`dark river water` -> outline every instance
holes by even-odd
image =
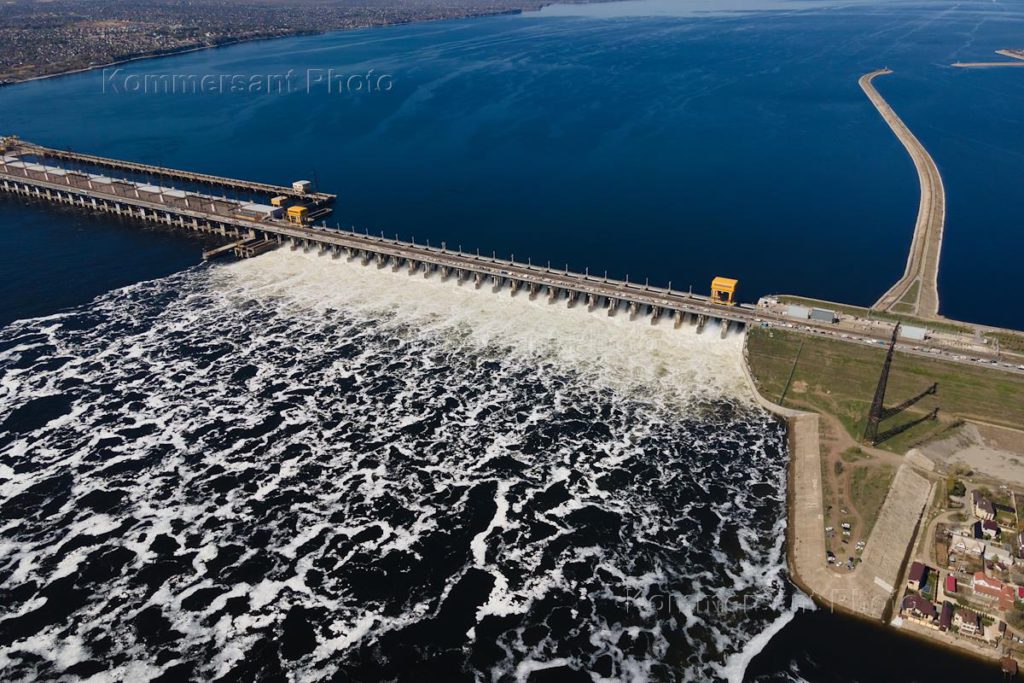
[[[785,570],[785,426],[753,405],[741,369],[741,340],[598,315],[288,250],[240,263],[197,264],[203,239],[0,197],[0,642],[0,678],[7,680],[744,680],[777,681],[997,680],[996,670],[818,609],[788,582]],[[279,183],[306,176],[339,195],[338,221],[428,239],[700,287],[715,273],[736,275],[748,295],[785,290],[868,304],[900,274],[916,210],[916,180],[906,155],[856,87],[858,74],[886,64],[898,72],[878,85],[937,158],[952,196],[941,289],[947,315],[1018,325],[1021,311],[976,298],[972,280],[984,271],[992,288],[1022,294],[1014,266],[1021,198],[1010,185],[1021,167],[1021,71],[962,72],[944,68],[952,59],[986,58],[1020,34],[1019,4],[850,4],[765,1],[757,12],[666,2],[631,3],[275,41],[134,64],[120,75],[84,74],[0,90],[0,128],[46,144]],[[385,92],[127,93],[129,74],[269,75],[308,68],[389,75]]]

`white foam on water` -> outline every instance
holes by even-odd
[[[762,631],[746,642],[742,650],[729,656],[724,666],[714,666],[719,674],[730,683],[740,683],[744,680],[747,668],[754,657],[762,651],[776,634],[792,621],[798,611],[805,610],[816,610],[817,606],[809,597],[801,593],[796,593],[793,598],[790,608],[779,616]]]
[[[536,672],[559,667],[567,666],[571,664],[570,660],[562,658],[557,658],[545,661],[538,661],[530,659],[520,662],[516,668],[515,675],[515,680],[520,683],[524,683],[529,679],[530,675]]]
[[[524,290],[512,297],[507,286],[495,294],[489,281],[477,290],[471,281],[458,285],[454,276],[444,282],[438,272],[425,279],[421,270],[410,276],[404,268],[398,271],[312,253],[283,248],[254,259],[238,262],[215,271],[215,277],[224,286],[224,295],[240,304],[255,293],[278,300],[282,307],[319,310],[343,308],[375,317],[387,311],[397,323],[411,326],[481,348],[497,344],[523,359],[560,361],[593,377],[601,386],[663,393],[666,399],[685,400],[697,393],[750,400],[751,396],[741,367],[742,335],[732,333],[723,340],[716,325],[709,325],[703,334],[697,334],[691,325],[676,329],[668,317],[651,326],[649,316],[631,321],[625,310],[610,318],[603,308],[589,313],[584,302],[568,309],[564,300],[551,305],[544,294],[531,301]]]
[[[475,572],[490,580],[466,629],[470,647],[498,618],[517,622],[496,639],[502,656],[474,674],[479,679],[522,679],[543,668],[608,666],[613,678],[640,680],[670,677],[687,680],[738,674],[789,615],[783,601],[784,442],[777,424],[753,404],[741,365],[742,336],[675,326],[559,304],[465,284],[282,249],[248,261],[203,268],[108,294],[86,309],[10,326],[0,358],[0,416],[35,397],[67,392],[75,399],[69,412],[27,435],[10,435],[0,475],[0,506],[32,489],[43,490],[51,511],[0,527],[0,557],[10,571],[0,590],[78,576],[97,564],[101,551],[121,551],[122,570],[94,585],[87,606],[0,651],[0,675],[52,677],[90,657],[95,632],[112,633],[115,643],[102,679],[153,676],[179,661],[195,661],[199,678],[224,676],[246,665],[295,606],[319,615],[314,649],[282,665],[293,679],[329,678],[376,641],[438,616],[461,580]],[[146,608],[155,608],[176,634],[166,646],[146,645],[130,624]],[[708,616],[702,604],[754,600],[757,614]],[[44,669],[18,660],[16,650],[44,646],[63,654]],[[461,558],[437,581],[405,578],[442,556]],[[108,488],[122,492],[124,501],[98,513],[80,501]],[[71,359],[57,370],[16,366],[33,353]],[[151,590],[137,577],[170,559],[180,563]],[[155,648],[167,646],[177,655],[156,666]],[[13,614],[28,616],[41,603],[30,597]],[[680,647],[691,652],[685,661],[671,659]],[[558,612],[571,626],[548,624]],[[80,545],[57,556],[61,543]]]

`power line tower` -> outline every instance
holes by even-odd
[[[878,434],[879,425],[882,418],[884,399],[887,383],[898,335],[901,323],[897,323],[894,329],[870,410],[863,440],[871,445],[876,445]]]

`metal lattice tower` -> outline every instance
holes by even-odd
[[[872,445],[876,444],[879,426],[882,416],[885,392],[900,326],[898,322],[893,331],[891,340],[878,382],[870,410],[863,440]]]

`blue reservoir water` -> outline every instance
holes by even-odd
[[[1024,163],[1024,69],[964,71],[947,66],[958,59],[1000,59],[993,50],[1017,44],[1022,27],[1020,4],[767,2],[763,11],[706,11],[710,6],[684,2],[631,2],[510,17],[427,24],[255,43],[23,85],[0,91],[0,129],[41,143],[197,170],[283,183],[307,177],[340,196],[336,220],[344,225],[599,271],[704,291],[714,274],[736,276],[748,301],[769,292],[791,292],[868,305],[902,273],[917,210],[918,188],[912,162],[855,83],[862,73],[886,65],[897,72],[877,82],[880,89],[933,154],[946,180],[949,214],[940,280],[943,313],[953,318],[1023,327],[1022,308],[1005,303],[1024,297],[1024,285],[1015,274],[1024,239],[1020,224],[1024,200],[1015,188]],[[265,83],[290,72],[291,92],[165,92],[160,77],[243,77]],[[353,92],[343,77],[326,84],[331,68],[337,74],[387,76],[381,92]],[[31,252],[49,245],[27,240],[14,248],[31,259]],[[982,280],[995,297],[977,297],[977,283]]]

